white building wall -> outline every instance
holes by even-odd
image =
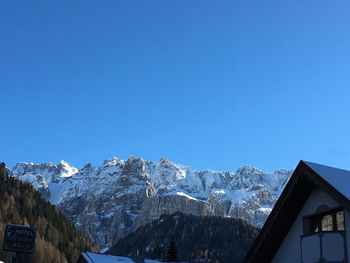
[[[310,195],[289,231],[272,261],[274,263],[292,263],[301,262],[301,257],[300,238],[303,234],[303,217],[316,213],[317,208],[322,205],[326,205],[330,208],[334,208],[340,205],[330,196],[321,189],[315,189]],[[346,225],[346,229],[350,229],[350,215],[347,210],[345,214]]]
[[[345,221],[346,238],[347,244],[348,260],[349,261],[350,244],[350,212],[347,210],[345,210],[345,215],[344,213]]]

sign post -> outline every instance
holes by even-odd
[[[3,246],[3,250],[16,252],[17,256],[17,252],[24,253],[29,253],[29,254],[33,253],[35,248],[35,244],[36,230],[33,228],[27,226],[21,225],[8,224],[6,227],[4,238]],[[18,259],[16,255],[12,260],[12,262],[18,263]]]

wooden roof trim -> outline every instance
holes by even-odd
[[[270,231],[273,226],[275,221],[279,214],[287,199],[291,194],[299,181],[305,165],[303,162],[299,162],[298,166],[297,166],[285,187],[275,205],[273,209],[264,224],[253,244],[247,254],[244,262],[248,263],[249,262],[254,262],[249,259],[255,258],[254,257],[258,251],[258,250],[261,245],[266,239],[266,237]]]

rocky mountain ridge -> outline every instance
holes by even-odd
[[[32,184],[41,194],[60,209],[77,227],[84,234],[102,247],[109,247],[138,227],[158,218],[163,214],[170,214],[177,211],[200,216],[211,215],[235,217],[241,218],[256,226],[261,227],[293,171],[280,169],[268,174],[252,166],[245,166],[234,172],[221,172],[210,170],[198,171],[186,166],[174,163],[166,159],[161,159],[159,163],[145,160],[135,157],[131,157],[126,161],[116,158],[105,160],[101,166],[84,165],[80,170],[62,160],[59,164],[47,163],[40,164],[26,163],[17,163],[11,171],[11,175],[21,180]]]

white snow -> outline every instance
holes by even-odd
[[[84,252],[86,253],[82,253],[82,255],[87,262],[90,263],[135,263],[135,261],[130,258],[126,257],[117,256],[100,254],[93,253],[89,252]]]
[[[337,190],[341,193],[348,199],[350,200],[350,171],[345,170],[327,166],[314,163],[310,162],[305,162],[306,166],[307,165],[319,175],[323,178]]]
[[[189,195],[184,193],[185,192],[176,192],[176,195],[183,196],[189,199],[193,200],[198,201],[198,199],[194,198]]]
[[[50,196],[49,199],[50,203],[56,205],[60,203],[62,199],[64,191],[65,191],[67,187],[67,183],[64,182],[59,184],[55,183],[49,183],[48,186],[50,192]]]
[[[58,165],[59,166],[63,169],[63,172],[61,173],[61,177],[68,177],[72,176],[79,171],[78,170],[78,169],[74,167],[70,164],[62,160],[61,160]]]
[[[259,210],[263,212],[268,212],[269,214],[272,210],[272,207],[260,207]]]
[[[215,194],[224,195],[226,193],[225,190],[221,189],[217,190],[213,190],[212,193]]]
[[[109,247],[105,247],[101,249],[100,250],[101,255],[102,254],[108,251],[109,249]]]

